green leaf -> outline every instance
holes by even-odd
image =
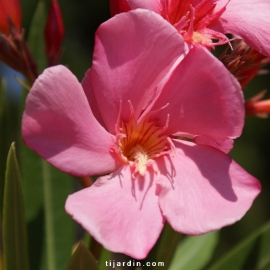
[[[64,207],[67,196],[73,192],[72,186],[73,182],[72,177],[58,170],[43,160],[34,152],[26,146],[25,146],[21,139],[20,144],[20,162],[22,175],[24,200],[25,204],[27,225],[29,242],[30,268],[37,270],[52,270],[65,269],[70,258],[74,239],[73,225],[74,225],[72,218],[66,214]],[[23,107],[25,96],[22,99],[22,107]]]
[[[4,80],[1,80],[0,83],[0,119],[2,119],[4,112],[4,101],[5,87]]]
[[[95,259],[89,250],[81,243],[80,243],[73,255],[68,265],[68,266],[67,270],[99,270],[98,266]]]
[[[269,222],[247,238],[242,241],[222,258],[215,263],[209,270],[213,270],[244,269],[248,269],[265,270],[270,269],[270,222]]]
[[[99,266],[100,270],[107,270],[108,268],[108,266],[106,266],[106,262],[110,261],[113,257],[113,253],[109,251],[104,248],[103,248],[101,252],[101,254],[99,262]]]
[[[5,162],[3,162],[4,158],[6,158],[4,147],[6,146],[3,132],[4,129],[5,131],[4,119],[5,107],[5,103],[6,103],[4,99],[5,92],[4,91],[4,82],[2,79],[0,82],[0,131],[1,129],[0,136],[0,219],[2,218],[3,204],[4,187],[5,181],[4,182],[5,176],[4,178],[5,172]]]
[[[101,246],[101,249],[100,254],[98,260],[99,269],[102,270],[107,270],[108,268],[108,266],[106,266],[106,262],[110,261],[112,258],[114,254],[110,251],[106,250],[105,248]],[[89,248],[91,251],[92,244],[92,240],[93,238],[88,234],[90,233],[85,232],[85,234],[83,238],[82,243],[86,246],[91,246]],[[93,253],[90,254],[94,255]],[[90,245],[89,244],[90,242]]]
[[[17,141],[18,137],[19,129],[18,106],[8,95],[7,90],[8,86],[3,79],[0,82],[0,220],[2,216],[3,204],[4,183],[6,166],[6,158],[8,154],[10,145],[13,141]]]
[[[182,236],[181,234],[173,230],[167,222],[164,227],[161,235],[158,241],[148,256],[143,263],[145,266],[145,262],[164,262],[164,265],[167,267],[170,263],[174,255],[177,246]],[[148,265],[146,269],[155,269],[155,267],[150,268]]]
[[[198,236],[187,236],[178,246],[173,259],[169,268],[169,270],[198,270],[203,268],[208,262],[210,260],[218,239],[218,234],[219,233],[215,232],[210,233]]]
[[[39,222],[44,224],[44,208],[43,189],[42,166],[42,160],[37,154],[24,144],[21,136],[20,135],[19,146],[19,150],[20,170],[22,178],[22,187],[23,191],[26,215],[26,220],[28,224],[33,223],[35,227],[39,226],[37,217],[39,216],[39,219],[43,219]],[[25,107],[25,102],[28,92],[24,91],[22,93],[20,105],[20,115],[22,115]],[[30,238],[31,241],[31,234],[29,234]],[[30,252],[31,257],[32,252]]]
[[[27,206],[26,210],[28,221],[28,227],[31,269],[37,269],[44,270],[48,269],[52,270],[65,269],[66,265],[69,260],[72,249],[73,241],[73,221],[66,213],[64,207],[67,196],[72,192],[71,177],[59,171],[43,160],[30,150],[23,146],[22,149],[23,159],[22,159],[24,175],[24,186],[25,202]]]
[[[28,42],[29,49],[31,53],[37,64],[39,75],[47,66],[47,61],[45,51],[44,33],[44,29],[46,22],[46,7],[45,2],[41,0],[38,4],[34,15],[31,24],[29,32],[28,40],[27,44]]]
[[[71,192],[71,178],[67,175],[57,170],[47,163],[46,161],[42,160],[43,183],[44,201],[45,220],[46,242],[46,250],[48,267],[42,268],[53,270],[63,269],[64,264],[66,265],[72,249],[73,231],[73,226],[72,219],[65,213],[64,206],[66,198]]]
[[[21,141],[19,145],[19,155],[21,168],[21,172],[23,183],[23,187],[22,185],[23,191],[25,204],[26,214],[26,218],[27,222],[31,222],[38,215],[42,208],[44,208],[43,189],[42,166],[42,161],[40,157],[34,152],[26,146]]]
[[[26,226],[24,212],[23,200],[21,186],[19,170],[16,157],[14,142],[10,148],[7,161],[7,165],[5,181],[4,199],[3,222],[3,235],[4,257],[5,270],[29,270]]]

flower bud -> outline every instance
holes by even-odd
[[[61,14],[59,5],[58,4],[57,0],[52,0],[51,5],[48,16],[44,32],[46,48],[46,52],[48,61],[48,65],[51,66],[58,64],[61,52],[61,46],[63,38],[64,32],[64,28]]]
[[[265,118],[269,117],[270,113],[270,99],[268,99],[262,100],[262,99],[266,93],[266,90],[260,92],[259,93],[245,102],[246,115],[253,115],[261,118]]]
[[[252,48],[250,48],[247,44],[242,41],[237,40],[234,44],[234,49],[231,53],[227,54],[227,48],[219,58],[231,73],[236,77],[243,88],[258,74],[263,74],[261,68],[269,63],[270,59]]]
[[[21,27],[21,12],[20,5],[18,0],[0,0],[0,32],[5,33],[3,34],[9,35],[10,31],[9,24],[9,19],[14,26],[15,26],[18,31],[20,31]]]
[[[119,13],[129,11],[130,9],[129,5],[127,4],[126,0],[110,0],[110,10],[111,16],[113,16]]]

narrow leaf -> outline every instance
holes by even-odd
[[[115,258],[112,257],[116,255],[115,254],[101,246],[101,249],[98,260],[98,265],[100,270],[107,270],[108,268],[108,266],[106,266],[107,262]],[[92,238],[91,237],[86,231],[85,234],[83,238],[82,242],[84,245],[85,246],[90,246],[89,248],[90,251],[91,249]],[[93,253],[90,254],[94,255]],[[89,244],[90,242],[90,245]]]
[[[33,56],[33,58],[36,62],[38,67],[38,72],[40,73],[47,67],[46,60],[44,36],[43,32],[46,22],[46,10],[44,1],[40,0],[38,4],[34,15],[31,24],[29,32],[28,41],[29,49]]]
[[[41,265],[43,264],[46,258],[44,253],[46,252],[45,241],[45,221],[43,191],[42,168],[41,158],[24,144],[21,137],[20,138],[18,147],[19,149],[20,170],[23,184],[22,186],[25,209],[25,213],[27,225],[28,238],[29,246],[29,253],[30,269],[40,270]],[[20,115],[22,115],[26,98],[27,92],[23,90],[21,98],[20,111]]]
[[[5,105],[6,103],[4,99],[4,93],[5,95],[4,88],[4,82],[2,79],[0,82],[0,131],[1,129],[0,136],[0,219],[2,218],[3,204],[4,186],[5,180],[4,182],[5,176],[4,178],[5,172],[5,165],[4,158],[6,158],[5,151],[4,149],[6,145],[5,144],[5,140],[3,135],[3,130],[5,130],[4,119]]]
[[[270,225],[270,221],[261,228],[238,244],[236,247],[231,250],[222,258],[216,262],[213,266],[208,269],[210,270],[225,270],[234,268],[235,269],[250,269],[263,270],[270,269]]]
[[[66,213],[64,209],[65,201],[68,195],[72,192],[71,185],[71,177],[59,171],[42,159],[42,172],[44,199],[45,225],[46,239],[45,243],[46,249],[46,257],[45,261],[48,267],[44,267],[45,263],[41,269],[48,269],[53,270],[64,269],[64,265],[66,266],[71,253],[73,240],[73,225],[72,220]]]
[[[80,243],[78,247],[74,253],[68,265],[68,266],[67,270],[90,270],[88,269],[95,270],[99,270],[98,266],[95,259],[89,250],[81,243]]]
[[[168,267],[174,255],[177,246],[182,236],[181,234],[173,230],[167,222],[164,227],[161,235],[158,241],[148,256],[145,260],[145,262],[150,262],[148,261],[156,262],[160,262],[164,263],[164,267]],[[147,269],[156,269],[154,265],[152,268],[148,266]]]
[[[214,232],[206,234],[199,236],[187,236],[178,246],[170,266],[168,270],[197,270],[202,269],[208,262],[210,260],[218,239],[218,232]]]
[[[98,264],[100,269],[101,270],[107,270],[108,268],[108,266],[106,266],[106,262],[110,261],[113,257],[113,253],[109,251],[104,248],[103,247],[101,254],[100,259]]]
[[[18,110],[18,105],[7,95],[8,86],[5,80],[1,80],[0,83],[0,218],[2,217],[3,205],[4,183],[6,167],[6,158],[8,154],[10,145],[13,141],[17,141],[19,131]]]
[[[4,260],[5,270],[29,270],[26,226],[24,212],[23,200],[22,193],[19,170],[16,157],[14,142],[10,148],[7,161],[7,165],[5,181],[4,199],[3,222],[3,236],[4,256]]]
[[[55,255],[57,251],[55,245],[55,240],[56,236],[54,231],[53,222],[53,210],[52,195],[51,193],[52,189],[51,182],[51,177],[49,164],[48,164],[44,161],[42,161],[43,177],[43,183],[45,214],[45,224],[47,239],[47,248],[48,268],[54,270],[56,270],[56,262]]]
[[[20,144],[20,161],[23,183],[23,190],[26,213],[27,225],[29,242],[30,268],[37,270],[52,270],[65,269],[70,258],[73,242],[73,222],[70,216],[67,215],[64,208],[66,198],[72,191],[72,177],[58,170],[43,160],[34,152],[25,145],[21,139]],[[25,96],[22,99],[22,107],[23,107]]]

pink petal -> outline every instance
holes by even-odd
[[[161,125],[165,125],[168,115],[170,116],[169,121],[169,126],[167,130],[167,134],[172,134],[180,132],[203,136],[210,138],[221,143],[229,139],[238,137],[241,133],[244,122],[244,100],[240,85],[237,81],[220,62],[210,53],[205,49],[199,46],[192,49],[190,52],[178,66],[173,73],[162,91],[152,110],[156,110],[164,106],[168,103],[169,105],[161,111],[159,117],[161,121]]]
[[[85,74],[85,75],[81,83],[82,86],[88,101],[91,108],[92,113],[102,126],[104,126],[104,122],[101,115],[96,99],[93,92],[91,82],[91,69],[89,69]]]
[[[213,137],[199,136],[195,136],[194,141],[197,144],[201,144],[211,146],[216,148],[219,150],[223,151],[224,153],[228,153],[232,150],[234,142],[232,139],[217,140],[212,138]]]
[[[162,6],[161,1],[157,0],[146,0],[148,1],[142,0],[126,0],[126,1],[129,5],[131,9],[135,9],[140,8],[150,10],[155,12],[159,14],[161,14],[162,10]]]
[[[97,122],[92,113],[83,90],[76,78],[68,69],[63,66],[56,66],[45,70],[38,78],[34,84],[27,98],[25,109],[22,122],[22,135],[25,143],[45,159],[59,169],[70,174],[80,176],[108,173],[116,169],[116,163],[114,158],[109,151],[114,144],[114,137],[105,131],[103,127]]]
[[[111,175],[100,178],[94,185],[89,188],[80,191],[69,196],[65,206],[67,213],[71,215],[79,223],[98,241],[106,248],[114,252],[124,253],[136,259],[142,259],[146,257],[149,251],[156,242],[163,227],[164,221],[159,208],[158,201],[158,196],[155,194],[156,190],[156,185],[152,176],[148,172],[145,176],[145,178],[133,179],[131,173],[129,165],[120,169]]]
[[[160,206],[163,214],[167,220],[175,230],[184,233],[194,235],[200,234],[219,229],[224,226],[229,225],[241,219],[250,207],[261,189],[260,184],[257,180],[245,171],[228,156],[212,147],[203,146],[184,141],[180,142],[175,141],[176,151],[166,163],[166,168],[160,162],[161,174],[160,184],[161,188],[160,197]],[[164,176],[167,174],[171,175],[171,178]]]
[[[226,33],[230,33],[237,36],[241,37],[249,46],[255,49],[263,55],[270,56],[270,46],[269,48],[270,40],[269,30],[270,28],[270,1],[266,0],[231,0],[228,4],[225,11],[217,22],[210,27],[215,29]],[[223,0],[218,2],[217,8],[224,6],[229,0]]]
[[[145,109],[156,94],[156,86],[170,69],[172,65],[184,52],[184,43],[182,37],[177,33],[176,29],[161,17],[153,12],[146,10],[137,10],[124,13],[122,13],[114,17],[100,26],[96,35],[96,41],[91,76],[93,91],[103,119],[108,130],[113,133],[115,132],[115,126],[121,106],[121,117],[128,118],[130,114],[130,101],[135,111],[136,117]]]

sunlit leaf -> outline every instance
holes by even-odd
[[[5,270],[28,270],[29,266],[27,246],[27,238],[26,227],[22,194],[19,170],[16,157],[14,144],[12,144],[8,155],[5,182],[4,199],[3,222],[3,235],[4,257]]]
[[[99,270],[98,266],[95,259],[89,250],[81,243],[80,243],[73,255],[68,265],[68,266],[67,270]]]
[[[238,244],[235,248],[231,249],[225,256],[216,262],[213,266],[208,269],[210,270],[217,270],[240,269],[248,269],[265,270],[270,269],[270,221],[261,228]]]
[[[219,233],[215,232],[210,233],[198,236],[187,236],[178,246],[172,261],[170,265],[169,270],[198,270],[202,269],[208,262],[210,260],[218,239],[218,234]]]

